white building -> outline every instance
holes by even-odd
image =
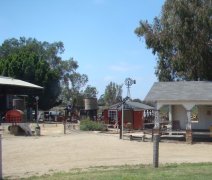
[[[145,98],[145,102],[155,102],[156,114],[160,111],[162,107],[167,106],[169,107],[169,122],[171,126],[171,130],[173,131],[177,129],[184,130],[186,133],[186,139],[188,142],[192,142],[192,136],[196,134],[200,134],[211,135],[210,130],[212,126],[212,82],[200,81],[179,81],[175,82],[155,82],[149,92]],[[155,128],[159,127],[160,119],[156,117],[155,122]]]

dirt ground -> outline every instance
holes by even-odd
[[[93,132],[82,132],[74,131],[65,135],[63,133],[63,125],[41,125],[41,136],[13,136],[8,134],[5,130],[2,136],[3,166],[3,176],[16,179],[19,177],[24,177],[34,175],[40,175],[60,171],[67,171],[78,168],[87,168],[95,166],[109,166],[130,164],[128,165],[137,164],[151,164],[153,155],[153,146],[152,142],[143,142],[124,140],[120,140],[118,134],[109,134]],[[159,162],[164,163],[200,162],[212,162],[212,143],[199,143],[191,145],[181,142],[171,143],[165,142],[161,142],[159,152]]]

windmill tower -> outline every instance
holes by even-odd
[[[136,80],[134,80],[130,78],[126,78],[125,80],[125,84],[127,87],[127,97],[129,97],[131,99],[130,87],[134,84],[136,84]]]

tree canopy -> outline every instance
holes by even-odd
[[[77,72],[73,72],[73,73],[65,75],[65,80],[62,84],[62,92],[60,96],[60,100],[61,98],[63,102],[63,104],[73,104],[75,101],[76,105],[77,106],[82,106],[83,102],[83,97],[84,99],[83,91],[80,89],[85,86],[88,81],[88,79],[87,75],[78,73]]]
[[[140,21],[140,26],[134,32],[140,37],[144,37],[146,42],[147,48],[151,48],[153,53],[157,55],[157,61],[156,74],[160,82],[161,81],[188,80],[212,80],[212,70],[211,72],[212,64],[212,2],[208,0],[166,0],[161,12],[161,16],[155,18],[153,24],[151,24],[147,21]]]
[[[85,75],[82,75],[76,72],[78,67],[78,63],[71,58],[68,60],[63,60],[60,56],[64,51],[64,47],[62,42],[49,43],[47,42],[41,42],[37,40],[32,38],[27,38],[21,37],[19,40],[14,38],[5,40],[0,47],[0,74],[3,76],[8,76],[12,77],[36,84],[44,87],[44,91],[39,100],[39,107],[42,109],[48,109],[54,106],[58,103],[58,98],[62,91],[63,92],[66,87],[68,91],[74,92],[78,92],[81,87],[85,85],[89,78]]]
[[[120,102],[122,99],[122,85],[119,85],[113,82],[111,82],[106,86],[104,96],[104,100],[105,104],[109,106],[116,103]]]
[[[85,97],[88,98],[96,98],[96,97],[98,93],[97,89],[95,89],[97,88],[90,85],[88,85],[84,91],[85,92],[83,92]]]

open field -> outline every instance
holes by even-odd
[[[67,171],[78,168],[87,168],[97,166],[132,165],[139,164],[152,164],[152,152],[153,146],[152,142],[141,142],[125,140],[119,140],[119,134],[107,134],[91,132],[81,132],[75,131],[69,134],[63,135],[63,125],[45,125],[44,128],[41,124],[41,136],[39,137],[34,136],[30,137],[22,136],[17,136],[17,137],[4,133],[2,142],[3,152],[3,173],[4,177],[16,178],[21,177],[25,177],[33,175],[39,175],[62,171]],[[212,162],[212,143],[201,143],[189,145],[182,142],[174,143],[168,143],[162,142],[160,145],[160,163],[178,163],[189,162],[193,163],[202,162]]]

